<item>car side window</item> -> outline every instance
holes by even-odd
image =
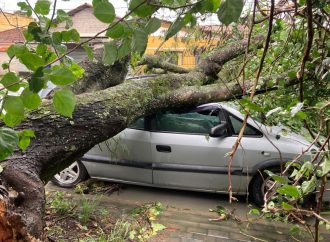
[[[234,135],[238,135],[243,124],[243,122],[234,116],[230,114],[228,115],[232,126],[233,132]],[[261,135],[261,132],[254,128],[249,125],[247,125],[245,129],[243,134],[249,136],[249,135],[254,136],[259,135],[257,136]]]
[[[134,123],[129,126],[129,128],[134,129],[145,129],[145,119],[146,118],[142,117],[138,119],[134,122]]]
[[[155,119],[154,126],[156,131],[171,132],[181,133],[202,134],[209,134],[212,127],[216,126],[219,122],[218,112],[215,110],[205,110],[207,111],[197,112],[178,113],[168,112],[157,114]]]

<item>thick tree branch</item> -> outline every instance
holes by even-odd
[[[244,39],[246,40],[237,41],[227,45],[222,48],[218,50],[214,51],[214,53],[202,60],[200,64],[199,64],[196,69],[215,79],[217,79],[217,76],[223,65],[229,61],[245,53],[246,49],[248,45],[248,40]],[[249,51],[253,50],[253,49],[262,47],[265,39],[264,36],[259,36],[252,39]]]
[[[160,68],[166,71],[167,71],[175,73],[188,73],[190,70],[171,63],[165,61],[161,61],[158,56],[147,55],[137,64],[140,65],[147,65],[149,69],[154,68]]]

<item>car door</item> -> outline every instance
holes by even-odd
[[[124,181],[137,184],[141,183],[152,184],[152,165],[150,143],[150,133],[147,129],[145,120],[148,118],[141,118],[128,128],[124,130],[114,137],[97,145],[84,155],[83,160],[86,167],[91,177],[100,179],[116,181]]]
[[[227,191],[228,187],[228,167],[227,163],[228,159],[227,154],[231,149],[236,139],[233,137],[209,137],[210,129],[226,119],[219,106],[209,105],[211,106],[204,106],[185,112],[164,112],[156,114],[152,120],[151,125],[151,150],[154,163],[153,166],[153,183],[158,186],[171,187],[192,190]],[[239,188],[240,178],[237,174],[243,169],[239,166],[241,157],[239,154],[242,150],[239,148],[233,162],[232,173],[232,184],[234,188]],[[224,130],[225,133],[230,131]]]

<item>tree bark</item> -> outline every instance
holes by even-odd
[[[28,113],[26,120],[18,126],[16,130],[31,129],[35,131],[36,137],[26,151],[17,150],[2,164],[6,167],[0,175],[1,184],[7,189],[0,189],[0,209],[3,205],[5,213],[0,213],[0,234],[7,234],[9,238],[21,238],[28,241],[32,238],[45,240],[43,215],[45,204],[44,184],[51,179],[53,175],[60,171],[82,156],[95,145],[112,137],[124,129],[137,118],[164,109],[174,107],[199,104],[212,101],[222,101],[232,99],[236,96],[242,95],[240,86],[233,84],[223,86],[219,84],[205,85],[209,78],[202,67],[185,74],[168,74],[153,78],[126,81],[120,84],[103,90],[83,93],[77,96],[77,104],[72,118],[66,118],[59,115],[54,111],[50,100],[45,100],[38,110]],[[9,199],[7,193],[9,186],[16,192],[15,198]],[[225,58],[229,62],[228,51],[226,55],[219,53],[217,58]],[[220,65],[221,61],[213,57],[207,61],[213,61]],[[245,81],[246,90],[252,85],[252,81]],[[287,85],[293,85],[297,81],[287,79]],[[267,79],[264,79],[260,89],[266,87]],[[104,79],[105,87],[113,80]],[[90,76],[84,81],[94,80],[95,76]],[[238,55],[232,54],[231,59]]]

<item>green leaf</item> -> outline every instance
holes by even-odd
[[[162,225],[164,224],[156,223],[151,223],[151,226],[154,233],[158,233],[156,232],[166,229],[166,226]]]
[[[291,205],[285,202],[281,202],[283,203],[281,205],[283,209],[288,210],[295,208]]]
[[[263,108],[259,105],[255,103],[248,98],[244,98],[240,100],[241,105],[249,109],[250,110],[256,111],[258,112],[262,112],[263,110]]]
[[[119,23],[117,24],[113,27],[109,29],[106,33],[106,37],[107,36],[113,39],[121,38],[124,34],[125,36],[125,27],[127,26],[122,23]]]
[[[140,29],[136,29],[133,34],[132,45],[133,45],[132,47],[134,51],[142,55],[144,53],[147,46],[148,39],[148,35],[147,34],[144,30]]]
[[[36,54],[40,56],[42,56],[47,52],[47,48],[48,48],[46,44],[40,43],[39,43],[36,49]]]
[[[57,9],[56,21],[57,23],[61,23],[61,22],[65,21],[66,24],[65,28],[68,29],[71,27],[72,27],[73,23],[71,18],[66,12],[61,9],[59,9],[58,11]]]
[[[8,58],[13,58],[15,55],[15,45],[11,45],[7,50],[8,51],[6,51],[8,56],[10,57]]]
[[[0,160],[3,160],[11,154],[13,150],[17,147],[18,141],[18,136],[16,132],[12,129],[8,128],[0,128]]]
[[[4,123],[9,127],[13,127],[21,123],[24,118],[24,116],[20,116],[14,115],[10,113],[6,113],[3,119]]]
[[[37,93],[45,87],[46,83],[45,79],[43,78],[44,74],[43,72],[44,68],[43,67],[39,67],[32,75],[30,79],[28,80],[29,84],[29,89],[33,92]]]
[[[105,23],[112,23],[116,16],[115,15],[115,10],[112,4],[106,1],[104,1],[94,5],[93,15],[94,14],[96,18]]]
[[[144,0],[131,0],[129,4],[129,9],[130,11],[135,10],[133,11],[137,16],[141,17],[144,17],[151,16],[157,8],[157,7],[150,5]]]
[[[93,60],[94,58],[94,54],[92,48],[86,43],[81,46],[84,48],[84,49],[86,53],[89,60]]]
[[[107,65],[111,65],[117,60],[118,52],[117,54],[118,50],[116,49],[118,49],[117,45],[113,42],[109,42],[111,43],[105,43],[104,46],[103,58],[102,59],[104,64]]]
[[[168,30],[165,36],[165,40],[167,40],[179,32],[182,28],[183,27],[185,26],[185,22],[182,18],[178,17],[171,25]]]
[[[76,77],[72,72],[72,71],[65,67],[58,66],[53,66],[49,74],[48,75],[49,80],[56,85],[58,85],[62,86],[71,84],[76,81],[77,78]]]
[[[280,183],[281,184],[287,184],[289,180],[288,179],[287,177],[278,175],[273,173],[274,172],[268,171],[270,170],[265,170],[265,173],[269,176],[275,181]]]
[[[26,15],[30,17],[32,14],[32,10],[29,5],[25,2],[19,2],[16,4],[20,7],[21,11],[26,13]]]
[[[131,53],[131,39],[129,38],[125,38],[120,46],[118,50],[118,55],[117,59],[121,59],[125,57],[126,56]]]
[[[45,64],[43,60],[38,55],[28,52],[19,57],[20,62],[26,66],[29,69],[34,71]]]
[[[277,189],[277,192],[283,195],[291,196],[291,197],[296,199],[299,198],[300,193],[299,192],[298,188],[296,186],[290,185],[285,185]]]
[[[249,214],[258,215],[260,215],[260,211],[258,209],[254,208],[255,209],[251,209],[249,212]]]
[[[68,65],[68,69],[72,71],[73,75],[77,78],[82,78],[84,74],[85,70],[79,65],[77,63],[73,62],[69,67]]]
[[[317,180],[315,176],[314,176],[308,181],[304,181],[301,186],[303,194],[308,194],[312,192],[316,189],[317,184]]]
[[[3,62],[5,63],[1,63],[3,64],[1,65],[3,69],[4,70],[9,69],[9,63],[7,62]]]
[[[19,77],[13,72],[9,72],[5,74],[1,80],[1,82],[0,82],[7,90],[15,92],[19,90],[20,86],[18,82],[19,81]]]
[[[151,18],[148,22],[146,26],[146,32],[149,34],[153,33],[158,30],[161,26],[161,20],[160,20],[157,18]]]
[[[60,45],[62,42],[62,33],[60,32],[53,32],[52,35],[52,39],[54,44],[56,45]]]
[[[7,112],[16,116],[23,116],[24,112],[24,106],[22,101],[20,97],[16,96],[7,96],[4,101],[4,108],[6,111]]]
[[[322,169],[321,176],[323,176],[329,173],[330,171],[330,161],[329,157],[325,157],[325,158],[322,164],[321,165]]]
[[[216,12],[219,7],[221,0],[202,0],[204,1],[200,1],[192,8],[192,12],[196,13],[197,12],[204,14],[208,12]]]
[[[41,99],[39,95],[37,93],[33,92],[28,88],[30,87],[26,87],[23,92],[22,92],[20,96],[23,102],[23,105],[27,108],[31,110],[38,108],[41,103]]]
[[[233,22],[237,22],[241,14],[244,4],[243,5],[243,0],[226,0],[221,3],[221,4],[218,11],[218,18],[222,24],[228,25]]]
[[[53,105],[56,111],[60,114],[66,117],[70,117],[71,118],[75,107],[76,101],[75,95],[74,95],[72,91],[67,89],[62,89],[64,90],[59,90],[55,91],[53,99]]]
[[[21,148],[24,152],[29,145],[30,145],[31,138],[34,138],[35,136],[34,131],[30,130],[24,130],[18,133],[19,138],[19,142],[18,144],[20,148]]]
[[[72,29],[68,31],[63,31],[61,32],[63,41],[67,42],[71,41],[71,40],[75,42],[79,42],[80,38],[80,36],[77,30],[76,29]]]
[[[35,9],[34,7],[35,12],[43,15],[47,15],[49,13],[50,9],[51,2],[48,0],[38,0],[35,5]]]

